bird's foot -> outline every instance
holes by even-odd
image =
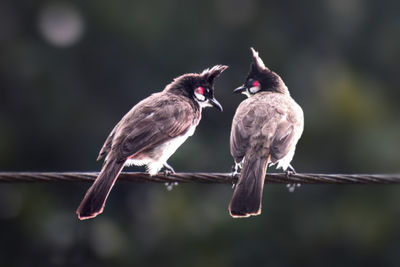
[[[240,174],[239,169],[243,168],[242,167],[242,164],[240,163],[235,163],[235,165],[233,165],[231,169],[232,173],[231,171],[231,176],[234,177],[239,174]]]
[[[175,173],[174,169],[166,162],[163,165],[164,169],[163,170],[164,176],[166,177],[170,175]],[[175,187],[173,186],[178,186],[178,182],[174,181],[176,182],[165,182],[165,185],[168,191],[170,191]]]
[[[166,176],[171,175],[169,174],[174,174],[175,172],[173,168],[167,163],[164,163],[163,165],[164,169],[163,171]]]
[[[292,165],[290,164],[289,163],[287,170],[286,168],[286,173],[290,175],[292,174],[296,174],[296,172]]]
[[[240,174],[239,169],[241,169],[241,167],[242,167],[240,163],[234,163],[236,164],[232,166],[231,171],[232,171],[231,173],[231,177],[234,178],[239,174]],[[232,189],[234,189],[236,185],[236,184],[234,181],[232,184]]]
[[[294,168],[289,163],[289,165],[285,172],[286,174],[286,176],[289,180],[290,176],[291,175],[296,174],[296,172]],[[299,183],[290,183],[285,186],[287,187],[289,192],[294,192],[296,188],[301,186],[301,184]]]

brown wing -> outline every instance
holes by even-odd
[[[293,123],[286,121],[284,121],[279,124],[277,128],[274,136],[272,140],[270,148],[271,160],[274,163],[279,160],[286,156],[293,147],[293,142],[295,142],[294,127]]]
[[[107,138],[102,147],[99,153],[97,160],[99,160],[109,153],[109,152],[111,149],[112,141],[113,141],[116,129],[118,129],[120,124],[120,121],[113,129],[110,134]]]
[[[239,106],[237,110],[233,119],[231,131],[230,142],[230,150],[233,157],[236,163],[241,162],[247,151],[249,144],[254,123],[254,119],[255,113],[250,101],[244,100]]]
[[[199,120],[200,114],[191,104],[187,98],[166,93],[157,93],[147,98],[138,104],[127,113],[121,121],[115,131],[111,147],[111,153],[119,159],[123,160],[160,143],[162,143],[172,138],[183,134],[192,126],[194,122],[197,124]]]
[[[286,115],[281,118],[278,124],[276,129],[275,134],[272,139],[270,151],[271,155],[271,161],[275,163],[277,161],[281,159],[287,155],[292,149],[295,149],[296,144],[302,133],[303,132],[304,118],[303,112],[301,108],[294,100],[289,97],[281,97],[278,102],[281,107],[285,107],[282,113]]]

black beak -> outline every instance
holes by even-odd
[[[241,93],[246,90],[246,87],[243,85],[233,90],[234,93]]]
[[[223,110],[223,109],[220,103],[214,98],[209,98],[209,101],[211,105],[222,112]]]

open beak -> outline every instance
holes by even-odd
[[[241,93],[246,90],[246,87],[243,85],[233,90],[234,93]]]
[[[210,104],[214,107],[222,112],[223,110],[223,109],[220,103],[214,98],[210,98],[209,101]]]

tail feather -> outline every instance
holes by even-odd
[[[232,217],[248,217],[251,215],[259,215],[261,212],[261,202],[265,176],[268,160],[268,156],[264,155],[261,156],[249,153],[245,158],[243,167],[231,201],[229,207],[229,211]]]
[[[103,212],[104,206],[107,198],[114,184],[124,165],[125,161],[118,161],[109,159],[111,160],[106,161],[99,175],[87,192],[84,198],[78,208],[76,212],[80,220],[92,218]]]

